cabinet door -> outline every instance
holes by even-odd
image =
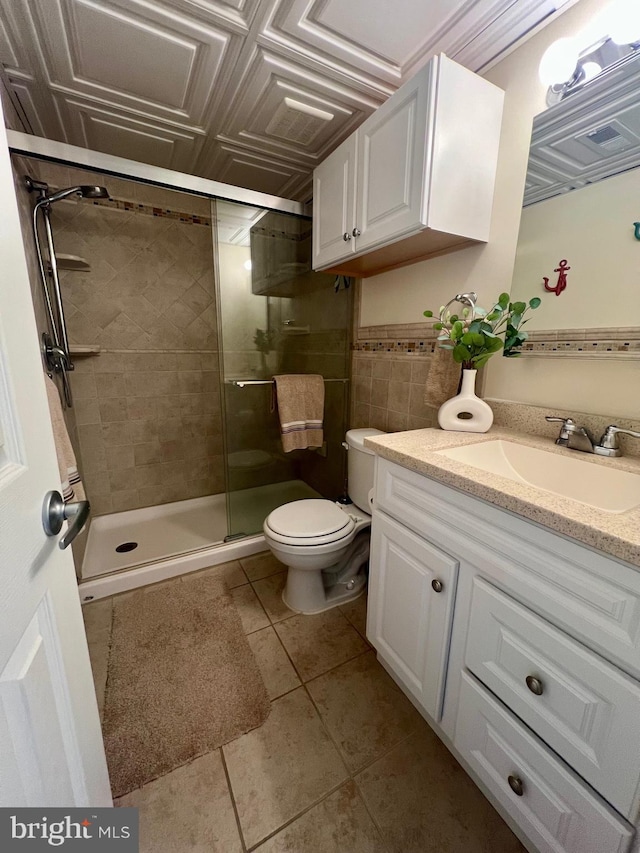
[[[355,251],[355,240],[352,235],[355,217],[355,193],[357,132],[343,143],[319,166],[314,170],[313,191],[314,208],[313,215],[313,267],[316,269],[349,256]]]
[[[454,598],[458,567],[457,561],[380,512],[375,512],[373,518],[368,603],[367,636],[376,649],[430,716],[437,720],[441,715]]]
[[[356,227],[360,232],[356,244],[356,251],[360,252],[374,245],[392,240],[421,229],[424,225],[423,206],[425,179],[429,172],[432,143],[432,121],[436,60],[432,60],[428,65],[402,87],[358,129],[358,165]]]

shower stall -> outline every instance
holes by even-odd
[[[311,223],[308,218],[257,205],[235,202],[33,158],[13,155],[17,186],[22,185],[21,214],[30,263],[36,315],[41,332],[48,332],[59,358],[66,352],[68,364],[46,366],[59,383],[62,398],[67,397],[66,420],[92,510],[90,527],[74,550],[83,597],[95,597],[264,550],[261,528],[266,515],[280,504],[307,497],[340,498],[344,489],[346,462],[342,442],[347,425],[352,291],[341,280],[311,271]],[[274,373],[321,373],[325,380],[324,445],[316,450],[283,453],[273,395]],[[39,241],[33,241],[34,201],[46,209],[47,221],[39,224]],[[24,172],[28,172],[42,202],[25,193]],[[59,283],[61,306],[46,304]]]

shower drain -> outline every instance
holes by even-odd
[[[126,542],[119,545],[114,550],[119,553],[124,553],[129,552],[135,550],[138,546],[138,542]]]

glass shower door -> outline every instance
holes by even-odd
[[[226,445],[225,457],[228,488],[227,507],[230,538],[260,532],[265,518],[273,509],[287,502],[310,497],[338,497],[343,491],[345,460],[341,444],[346,426],[351,302],[349,290],[334,291],[335,277],[311,272],[311,223],[310,219],[226,202],[216,202],[216,225],[221,345]],[[325,446],[319,451],[296,451],[284,454],[281,443],[272,377],[279,373],[321,373],[325,379]]]

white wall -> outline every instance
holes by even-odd
[[[424,308],[436,308],[457,292],[469,289],[478,291],[480,304],[487,304],[501,291],[510,291],[517,243],[532,121],[534,116],[543,109],[545,91],[537,76],[539,61],[547,46],[558,38],[576,33],[606,4],[602,0],[582,0],[490,71],[486,77],[507,91],[490,240],[486,246],[475,247],[363,280],[360,325],[420,322]],[[563,359],[503,359],[496,357],[489,362],[485,385],[485,395],[492,397],[597,413],[640,417],[640,393],[629,393],[629,388],[640,388],[640,363],[600,362]],[[543,293],[542,287],[534,282],[531,295]]]

